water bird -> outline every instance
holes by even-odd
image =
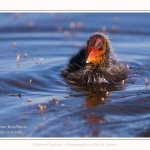
[[[62,75],[69,84],[80,85],[92,85],[109,84],[111,85],[120,82],[120,83],[127,78],[127,74],[124,65],[119,62],[116,58],[112,48],[111,43],[107,35],[102,32],[95,32],[95,33],[91,35],[87,41],[86,46],[81,49],[78,53],[71,58],[67,66],[63,69],[61,73]]]

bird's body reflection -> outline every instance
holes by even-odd
[[[87,107],[92,108],[96,107],[100,105],[102,105],[109,101],[108,97],[109,95],[112,91],[116,91],[123,90],[124,88],[124,84],[118,84],[114,85],[114,84],[112,85],[108,84],[105,84],[101,85],[93,86],[93,85],[85,87],[84,85],[84,87],[80,86],[81,87],[77,86],[72,88],[72,90],[80,92],[79,91],[86,93],[86,97],[87,97],[82,105],[83,107]]]

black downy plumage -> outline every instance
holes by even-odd
[[[62,71],[62,75],[69,84],[80,85],[91,85],[110,84],[115,84],[124,80],[127,78],[127,74],[123,65],[117,61],[114,55],[110,42],[109,38],[103,33],[99,32],[96,32],[89,38],[87,42],[86,47],[80,50],[79,53],[74,56],[70,59],[69,63]],[[91,61],[88,57],[92,57]]]

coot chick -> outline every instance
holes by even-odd
[[[103,33],[99,32],[95,32],[87,41],[86,46],[80,50],[78,54],[77,54],[71,58],[69,63],[62,71],[62,75],[66,80],[69,84],[80,85],[90,85],[111,84],[115,84],[124,80],[127,78],[127,74],[122,64],[117,61],[113,53],[109,38]]]

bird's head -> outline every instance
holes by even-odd
[[[108,57],[110,49],[109,42],[109,40],[107,36],[102,33],[97,32],[93,34],[88,40],[86,45],[87,53],[86,63],[89,64],[95,65],[96,66],[98,65],[102,67],[106,66],[106,64]]]

